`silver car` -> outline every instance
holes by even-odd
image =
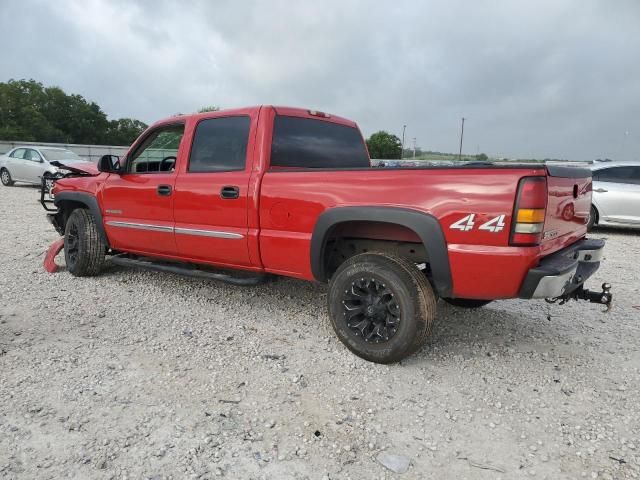
[[[42,176],[53,175],[58,172],[57,168],[49,163],[53,161],[59,161],[70,166],[74,163],[85,162],[83,159],[73,152],[64,148],[46,147],[17,147],[8,152],[7,154],[0,156],[0,179],[3,185],[10,186],[17,182],[21,182],[33,184],[40,184]]]
[[[592,203],[589,227],[595,225],[640,228],[640,162],[598,162],[591,166],[593,178],[593,190]]]

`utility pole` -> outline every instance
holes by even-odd
[[[402,140],[401,148],[401,152],[400,159],[404,158],[403,157],[405,140],[405,135],[406,125],[403,125]]]
[[[413,158],[415,161],[416,155],[416,137],[414,137],[413,140]]]
[[[463,142],[464,126],[465,119],[463,116],[462,118],[461,133],[460,140],[459,159],[460,161],[461,159],[461,155]]]

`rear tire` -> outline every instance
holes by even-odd
[[[589,221],[588,222],[587,227],[587,231],[591,231],[596,224],[597,222],[598,217],[598,213],[595,207],[592,205],[590,209]]]
[[[467,299],[459,298],[443,298],[444,301],[452,305],[457,307],[473,309],[482,307],[492,302],[492,300]]]
[[[331,278],[328,296],[329,317],[339,339],[355,354],[369,361],[380,363],[391,363],[399,361],[418,350],[430,334],[436,311],[436,297],[426,276],[411,262],[401,257],[380,252],[371,252],[353,256],[343,263]]]
[[[9,171],[5,168],[0,169],[0,179],[1,183],[5,186],[10,186],[14,185],[15,182],[13,181]]]
[[[106,244],[99,232],[94,218],[88,210],[81,208],[73,210],[67,221],[65,227],[65,259],[68,271],[77,277],[92,276],[99,274],[105,261]]]

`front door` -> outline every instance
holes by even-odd
[[[135,146],[123,163],[123,172],[119,174],[111,174],[106,181],[103,192],[104,224],[112,248],[137,253],[164,256],[174,256],[176,252],[174,233],[173,205],[176,176],[176,165],[181,161],[184,154],[181,144],[184,133],[184,123],[161,126],[153,130]]]
[[[248,209],[250,198],[248,188],[251,171],[250,161],[254,140],[250,132],[254,132],[256,120],[248,115],[236,115],[202,119],[190,127],[193,135],[191,151],[187,162],[179,166],[180,172],[176,180],[174,201],[175,235],[178,252],[182,258],[221,265],[251,266],[248,250]]]
[[[29,182],[39,184],[42,176],[46,170],[46,167],[42,158],[38,152],[33,149],[26,149],[23,166],[24,170],[24,179]]]

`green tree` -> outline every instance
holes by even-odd
[[[87,101],[84,97],[76,94],[67,94],[58,87],[44,87],[42,83],[23,79],[0,83],[0,140],[7,140],[93,144],[110,144],[129,145],[146,128],[145,124],[136,120],[128,119],[109,121],[106,115],[96,103]]]
[[[119,145],[129,145],[147,128],[146,124],[138,120],[127,118],[120,119],[109,122],[109,127],[107,131],[107,136],[109,140],[108,144]]]
[[[378,131],[370,136],[367,142],[370,157],[376,159],[399,159],[401,155],[402,147],[400,139],[396,136],[385,131]]]
[[[475,156],[475,160],[480,161],[488,161],[488,156],[484,153],[480,153]]]

